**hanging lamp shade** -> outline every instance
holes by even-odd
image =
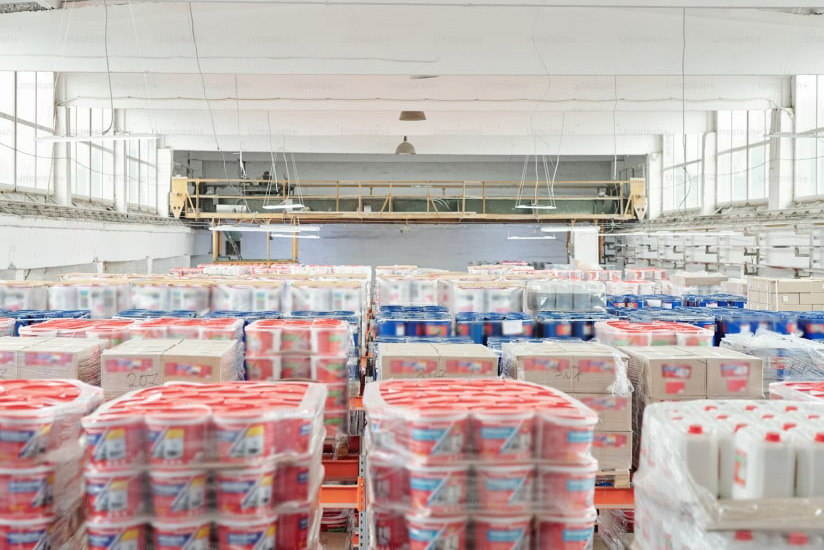
[[[415,148],[411,143],[407,141],[407,137],[404,136],[403,140],[397,147],[395,153],[397,155],[412,155],[416,154]]]

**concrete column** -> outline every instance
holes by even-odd
[[[70,156],[71,152],[71,145],[68,143],[55,143],[53,146],[53,171],[54,195],[56,203],[61,206],[71,206],[71,175],[70,170],[72,165]],[[67,135],[68,125],[68,109],[65,107],[56,107],[56,118],[55,135]]]
[[[647,169],[646,173],[647,177],[648,215],[649,220],[655,219],[661,215],[663,207],[663,192],[662,188],[663,182],[663,146],[662,137],[659,136],[657,150],[647,156]]]
[[[795,145],[795,140],[787,138],[770,138],[770,161],[768,179],[768,210],[779,210],[789,208],[793,201]],[[791,133],[795,131],[793,120],[787,111],[780,109],[774,109],[771,114],[770,133],[785,132]]]
[[[717,204],[717,133],[705,133],[702,144],[703,187],[702,188],[701,213],[704,215],[710,215],[715,211]]]
[[[173,173],[174,161],[173,162],[174,151],[170,148],[157,148],[157,190],[158,194],[157,199],[157,214],[164,217],[169,216],[169,196],[171,189],[171,181]]]

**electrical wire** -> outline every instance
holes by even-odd
[[[682,39],[681,64],[681,85],[682,89],[681,106],[682,139],[684,166],[684,171],[685,191],[679,207],[685,214],[687,200],[692,188],[692,182],[686,165],[687,159],[686,109],[686,49],[687,45],[686,28],[686,7],[682,8],[682,31],[681,35]]]
[[[110,124],[108,128],[103,131],[103,135],[107,135],[114,127],[115,116],[112,81],[112,75],[110,65],[109,47],[108,42],[109,20],[108,5],[107,0],[103,0],[104,14],[104,49],[106,68],[111,114]]]

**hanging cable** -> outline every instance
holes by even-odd
[[[115,117],[113,95],[112,75],[110,65],[110,59],[108,45],[108,40],[109,18],[107,0],[103,0],[104,14],[104,49],[106,68],[109,95],[110,111],[110,124],[108,128],[103,131],[103,135],[106,135],[113,130]]]

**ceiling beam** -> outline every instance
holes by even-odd
[[[108,43],[111,70],[117,72],[199,73],[250,74],[543,75],[680,75],[682,50],[686,75],[773,75],[824,74],[824,56],[820,55],[824,31],[821,17],[770,11],[703,9],[688,9],[686,19],[686,49],[682,43],[682,13],[674,9],[476,7],[456,6],[208,3],[191,5],[198,44],[199,63],[195,56],[187,3],[167,2],[109,6]],[[104,33],[105,14],[101,6],[87,6],[72,19],[60,10],[6,14],[0,18],[0,36],[15,47],[0,50],[0,69],[106,72]]]

